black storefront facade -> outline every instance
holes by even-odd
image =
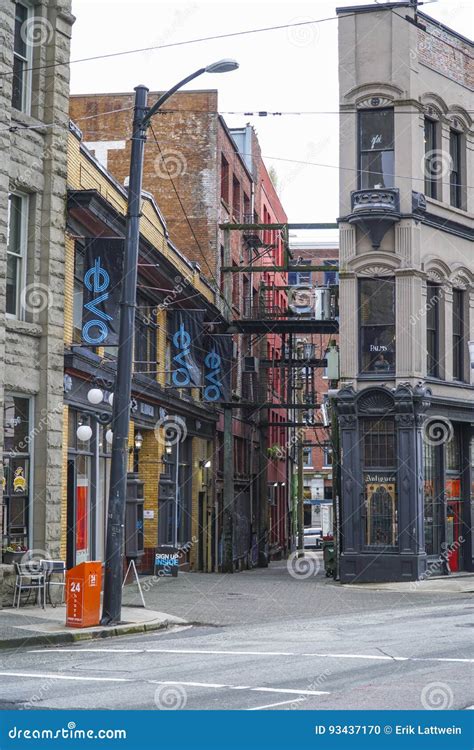
[[[436,397],[428,386],[400,384],[396,388],[375,385],[356,392],[350,385],[340,389],[335,400],[339,420],[341,449],[340,550],[340,578],[342,583],[396,581],[414,581],[461,570],[473,570],[472,519],[474,496],[474,418],[472,402]]]

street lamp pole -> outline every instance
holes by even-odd
[[[141,85],[135,88],[135,98],[131,150],[122,287],[120,306],[120,320],[116,383],[114,395],[112,428],[113,434],[106,544],[103,606],[101,624],[119,623],[121,617],[123,560],[123,544],[126,496],[130,408],[133,365],[133,354],[139,239],[139,232],[143,171],[144,149],[146,138],[146,131],[152,117],[171,95],[187,83],[206,72],[214,73],[235,70],[239,65],[233,60],[223,60],[198,70],[181,81],[160,97],[149,110],[147,106],[148,89]]]

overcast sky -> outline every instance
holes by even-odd
[[[206,75],[193,84],[195,88],[217,88],[219,92],[219,109],[231,127],[250,122],[256,127],[267,166],[274,166],[278,176],[279,193],[291,221],[335,221],[338,209],[338,114],[293,115],[250,117],[242,113],[263,110],[271,112],[338,112],[337,51],[337,20],[297,28],[277,30],[126,55],[90,62],[73,62],[81,58],[239,31],[333,17],[336,7],[357,5],[351,0],[303,2],[285,2],[274,0],[212,3],[199,0],[176,0],[169,2],[150,0],[73,0],[73,11],[77,19],[73,29],[71,79],[72,93],[124,92],[132,90],[138,84],[145,84],[152,90],[165,90],[196,69],[224,57],[234,57],[240,64],[239,70],[225,74]],[[473,27],[472,0],[440,0],[421,7],[432,17],[467,35]]]

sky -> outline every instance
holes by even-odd
[[[276,172],[278,190],[290,222],[334,222],[338,212],[338,125],[337,20],[327,20],[314,24],[124,55],[88,62],[78,62],[81,58],[178,42],[239,31],[323,19],[334,19],[336,7],[357,5],[352,0],[301,2],[270,0],[212,3],[199,0],[175,0],[171,2],[152,0],[73,0],[73,12],[76,17],[72,40],[71,93],[126,92],[143,83],[151,90],[166,90],[193,71],[222,58],[235,58],[241,67],[236,71],[224,74],[206,74],[187,88],[217,88],[219,93],[219,109],[230,127],[251,123],[256,128],[267,167],[273,166]],[[421,10],[459,32],[473,35],[473,0],[439,0],[422,5]],[[287,114],[263,117],[244,115],[259,111],[295,113],[316,112],[320,114]]]

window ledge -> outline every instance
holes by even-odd
[[[5,320],[5,327],[7,331],[18,334],[22,334],[40,338],[43,334],[43,327],[37,324],[6,317]]]
[[[426,377],[424,382],[429,383],[437,384],[449,387],[469,389],[472,390],[474,389],[474,384],[470,384],[464,381],[459,381],[455,380],[449,381],[438,378],[430,377]]]
[[[451,205],[451,203],[443,201],[427,196],[425,196],[426,203],[434,208],[439,208],[445,210],[450,211],[457,214],[462,218],[466,219],[469,218],[468,214],[468,210]]]
[[[47,129],[44,123],[31,115],[25,112],[18,110],[11,106],[11,119],[10,128],[20,127],[37,128],[37,132],[43,134],[47,134]]]

